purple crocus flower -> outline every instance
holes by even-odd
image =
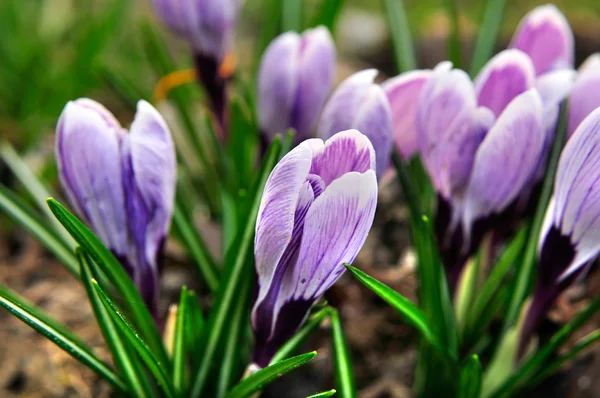
[[[572,69],[574,65],[574,39],[572,31],[567,20],[557,7],[551,4],[537,7],[528,13],[522,20],[513,37],[510,47],[521,50],[530,56],[537,76],[559,69]]]
[[[355,73],[341,83],[334,92],[323,110],[318,127],[318,137],[326,139],[332,136],[337,132],[348,129],[356,129],[366,135],[374,147],[376,156],[376,172],[378,179],[388,167],[393,144],[393,130],[391,109],[385,93],[381,87],[373,82],[378,72],[374,68]]]
[[[193,49],[195,66],[199,77],[209,96],[216,116],[222,128],[224,124],[226,102],[225,95],[225,77],[220,75],[219,68],[225,56],[232,50],[239,11],[241,4],[240,0],[153,0],[154,9],[159,17],[167,26],[181,37],[190,43]]]
[[[69,201],[76,211],[89,225],[99,238],[121,262],[131,277],[149,308],[156,314],[158,302],[158,269],[164,243],[170,225],[174,198],[176,165],[174,147],[169,130],[163,118],[148,102],[138,101],[137,113],[128,133],[107,109],[91,99],[79,99],[66,104],[58,123],[55,149],[60,179]]]
[[[404,159],[408,159],[418,152],[418,142],[417,111],[422,88],[432,75],[432,70],[419,70],[406,72],[384,82],[382,87],[389,101],[391,110],[393,127],[393,138],[397,149]]]
[[[334,79],[336,58],[334,42],[328,30],[324,27],[306,30],[302,35],[292,32],[284,33],[276,38],[266,49],[262,59],[258,75],[258,115],[259,125],[264,138],[271,140],[278,134],[292,128],[296,131],[295,141],[297,143],[314,136],[314,128],[326,99],[330,92]]]
[[[422,89],[417,114],[417,124],[419,132],[419,151],[438,195],[438,207],[436,217],[436,233],[442,256],[452,285],[457,281],[465,261],[476,249],[484,232],[495,225],[496,220],[508,212],[520,193],[532,179],[541,155],[546,132],[542,120],[544,108],[540,94],[533,87],[535,82],[532,64],[527,55],[517,50],[505,50],[489,61],[473,84],[465,71],[452,69],[448,61],[438,65]]]
[[[569,97],[568,132],[569,138],[587,115],[600,105],[600,52],[590,56],[580,67],[574,84]]]
[[[252,313],[252,322],[255,338],[253,361],[260,367],[268,365],[273,355],[301,326],[311,307],[341,275],[345,269],[343,264],[352,262],[363,245],[373,221],[377,200],[377,182],[375,174],[375,155],[373,147],[367,138],[356,130],[348,130],[336,134],[325,142],[319,139],[306,140],[286,155],[273,170],[265,186],[256,225],[255,250],[256,269],[258,277],[258,291]]]
[[[540,236],[539,250],[538,278],[532,302],[527,313],[521,335],[521,354],[523,353],[530,338],[535,332],[549,307],[562,290],[585,272],[586,266],[592,262],[600,252],[600,167],[600,107],[583,120],[563,149],[557,168],[553,195],[547,210]]]

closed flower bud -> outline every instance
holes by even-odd
[[[572,69],[574,60],[574,40],[573,33],[567,20],[557,7],[551,4],[536,7],[524,17],[516,31],[510,47],[523,51],[531,58],[537,76],[541,75],[550,71],[560,69]]]
[[[271,43],[263,55],[258,75],[258,116],[260,129],[267,139],[272,140],[276,134],[283,133],[290,128],[296,131],[295,143],[314,136],[314,129],[326,99],[329,94],[334,80],[336,56],[334,42],[328,30],[324,26],[305,31],[302,35],[292,32],[283,33]]]
[[[256,225],[255,250],[255,260],[258,279],[258,291],[252,313],[252,322],[255,338],[253,361],[261,367],[268,365],[273,355],[301,326],[312,305],[345,272],[344,264],[352,262],[363,245],[373,221],[377,200],[377,182],[375,174],[375,153],[368,139],[355,129],[338,133],[324,143],[321,139],[306,140],[286,155],[273,170],[265,186]]]
[[[68,103],[62,113],[57,127],[56,154],[60,179],[69,201],[76,211],[89,225],[99,238],[113,253],[129,273],[149,308],[156,312],[158,302],[158,263],[169,228],[173,209],[176,164],[173,144],[168,127],[159,113],[148,102],[139,101],[135,118],[128,133],[103,105],[88,99],[80,99]]]
[[[369,69],[354,74],[342,82],[334,92],[324,108],[318,127],[318,138],[327,139],[339,131],[350,129],[355,129],[367,136],[374,148],[376,156],[376,172],[378,179],[388,167],[393,143],[393,129],[390,105],[382,88],[373,82],[378,72],[374,69]]]

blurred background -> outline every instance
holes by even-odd
[[[1,0],[0,8],[0,143],[9,142],[25,158],[36,174],[59,192],[53,155],[53,133],[59,114],[67,101],[81,97],[90,97],[104,104],[127,126],[132,120],[131,104],[141,98],[150,99],[156,84],[165,73],[191,67],[191,60],[187,45],[167,31],[153,15],[150,0]],[[327,299],[340,308],[350,343],[361,397],[408,397],[415,362],[414,337],[393,311],[347,278],[342,278]],[[35,240],[0,214],[0,283],[8,285],[67,324],[108,358],[82,288]],[[4,311],[0,311],[0,397],[109,397],[108,387],[53,345]],[[382,189],[375,227],[357,261],[359,267],[409,297],[415,298],[414,260],[409,245],[409,234],[398,188],[392,182]],[[393,76],[395,68],[385,13],[380,0],[346,0],[334,26],[334,36],[338,50],[338,81],[359,69],[376,66],[384,76]],[[440,0],[405,0],[420,67],[429,68],[446,58],[447,40],[450,23]],[[600,397],[600,357],[596,350],[573,363],[542,386],[536,395],[561,397]],[[302,396],[333,386],[327,333],[326,329],[308,343],[320,355],[306,370],[291,374],[264,396]],[[562,0],[554,2],[565,14],[575,33],[577,65],[592,52],[600,52],[600,0]],[[238,73],[241,80],[252,82],[258,53],[266,46],[261,31],[263,0],[247,0],[241,15],[237,43]],[[175,245],[169,245],[163,281],[165,308],[183,283],[202,291],[202,286],[194,286],[193,277],[182,250]],[[600,292],[600,276],[596,271],[586,282],[569,290],[552,313],[548,322],[562,325],[582,304],[583,298]],[[463,64],[467,64],[485,2],[478,0],[458,0],[461,37],[463,44]],[[509,0],[497,49],[506,47],[520,19],[531,9],[547,2],[527,0]],[[215,226],[205,219],[198,221],[207,240],[217,246]],[[192,83],[185,88],[198,112],[202,112],[201,93]],[[0,162],[0,181],[11,188],[20,189],[5,165]],[[150,50],[149,31],[164,40],[163,54]],[[308,15],[320,0],[306,0],[304,13]],[[600,317],[596,317],[595,324],[581,330],[582,334],[600,326]],[[166,53],[175,63],[165,63]],[[161,111],[168,113],[167,103]]]

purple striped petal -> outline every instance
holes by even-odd
[[[467,237],[473,223],[477,220],[495,214],[499,214],[515,200],[533,174],[543,147],[544,138],[543,111],[543,105],[540,97],[536,90],[532,89],[516,97],[507,107],[490,130],[477,151],[473,165],[473,170],[466,194],[465,214],[463,224]]]
[[[373,83],[378,72],[372,68],[354,74],[344,81],[335,91],[325,107],[318,126],[318,137],[326,139],[341,131],[351,129],[357,129],[370,140],[375,150],[376,158],[376,170],[378,179],[387,167],[392,147],[392,128],[391,110],[386,96],[381,87]]]
[[[561,273],[559,279],[565,279],[597,255],[600,250],[600,121],[600,109],[596,109],[582,122],[564,148],[559,161],[555,183],[554,202],[548,209],[540,241],[542,248],[550,230],[553,226],[559,229],[562,235],[567,236],[575,247],[575,257]]]
[[[484,67],[475,80],[475,89],[477,96],[479,105],[487,107],[498,117],[510,102],[518,95],[533,87],[535,80],[535,71],[532,62],[526,54],[518,50],[504,50],[492,58]]]
[[[69,201],[79,215],[86,219],[100,240],[120,258],[126,258],[128,247],[127,222],[125,210],[125,200],[121,177],[120,144],[125,132],[109,111],[97,102],[87,99],[80,99],[66,104],[57,126],[55,151],[60,179]]]
[[[291,120],[291,125],[297,132],[296,142],[300,142],[311,137],[319,116],[333,85],[335,73],[336,57],[335,46],[329,30],[323,26],[303,32],[299,48],[300,56],[298,71],[298,85]]]
[[[568,136],[570,137],[584,119],[595,109],[600,106],[600,52],[590,56],[580,67],[579,74],[575,82],[570,95],[569,103]]]
[[[408,159],[418,151],[417,109],[422,89],[432,74],[431,70],[420,70],[407,72],[400,75],[385,82],[382,86],[390,104],[393,126],[393,137],[397,148],[404,159]]]
[[[307,140],[306,144],[310,146],[313,152],[312,164],[310,170],[311,174],[319,176],[322,180],[325,186],[329,185],[335,180],[350,172],[354,172],[363,173],[369,170],[375,170],[375,152],[373,146],[366,136],[355,130],[347,130],[336,134],[329,139],[324,143],[319,139]]]
[[[423,88],[417,114],[417,120],[419,131],[419,150],[429,174],[436,189],[444,198],[448,199],[464,189],[468,181],[475,153],[487,130],[493,121],[493,116],[483,108],[477,109],[473,87],[471,81],[466,73],[460,70],[449,70],[437,67],[433,75]]]
[[[537,77],[552,70],[573,68],[574,52],[574,40],[573,33],[567,20],[557,7],[551,4],[547,4],[536,8],[525,16],[516,31],[510,47],[521,50],[527,54],[533,62]]]
[[[258,89],[258,104],[257,108],[260,129],[272,140],[278,134],[283,133],[292,126],[292,112],[296,99],[296,93],[298,85],[298,79],[300,36],[292,31],[281,35],[270,44],[264,53],[259,70],[257,83]]]

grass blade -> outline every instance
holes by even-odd
[[[118,309],[94,279],[92,285],[103,305],[110,315],[113,321],[128,342],[136,351],[151,373],[165,393],[167,397],[172,398],[176,396],[175,392],[166,372],[166,366],[169,363],[162,363],[155,357],[146,344],[140,337]]]
[[[422,335],[422,336],[434,346],[441,347],[432,329],[428,323],[426,314],[414,304],[404,297],[389,287],[373,278],[362,271],[350,265],[346,265],[347,269],[362,283],[399,312],[405,322],[416,328]]]
[[[342,398],[354,398],[357,396],[349,349],[345,338],[342,326],[340,321],[338,312],[334,310],[331,314],[333,341],[334,362],[337,390],[339,391]]]
[[[80,343],[80,339],[73,339],[70,333],[64,333],[65,327],[63,326],[57,327],[58,323],[55,321],[48,323],[46,317],[37,317],[41,310],[32,311],[30,305],[20,303],[16,296],[10,292],[7,288],[0,286],[0,306],[7,310],[37,332],[47,338],[74,358],[91,369],[108,382],[119,391],[124,392],[128,391],[127,387],[121,378],[106,364],[95,356],[90,349]]]
[[[188,348],[188,355],[190,358],[190,373],[195,374],[199,367],[199,362],[202,358],[196,355],[201,352],[203,348],[202,343],[202,337],[204,334],[204,318],[201,307],[195,292],[189,290],[187,300],[188,315],[187,322],[186,334],[188,341],[186,345]]]
[[[135,355],[126,345],[118,331],[108,312],[104,307],[100,299],[93,288],[92,280],[99,272],[90,257],[81,250],[77,250],[77,255],[80,265],[82,282],[85,288],[96,319],[103,336],[111,352],[115,364],[120,373],[125,379],[132,393],[138,397],[152,397],[152,392],[145,379],[143,368]]]
[[[272,382],[283,375],[299,367],[312,360],[317,354],[315,351],[309,353],[303,354],[289,359],[274,363],[258,371],[245,379],[233,388],[226,396],[226,398],[243,398],[248,397],[259,391]]]
[[[96,67],[96,72],[107,87],[117,95],[129,109],[135,112],[137,107],[137,102],[142,99],[149,101],[151,101],[151,93],[147,92],[141,87],[136,87],[132,81],[124,77],[122,74],[112,70],[112,68],[107,65],[102,64]]]
[[[477,37],[471,63],[470,73],[471,77],[475,77],[485,63],[490,59],[494,51],[497,39],[503,20],[505,7],[508,0],[487,0],[482,20]]]
[[[55,232],[50,229],[37,214],[34,210],[30,208],[8,188],[0,183],[0,210],[4,211],[8,216],[34,236],[44,247],[54,254],[57,258],[67,269],[70,273],[79,279],[79,268],[78,263],[71,249],[62,240],[57,237]]]
[[[284,32],[291,31],[302,32],[302,22],[303,0],[283,0],[282,11],[282,27]]]
[[[179,306],[178,305],[175,333],[173,355],[173,378],[172,378],[174,387],[179,396],[185,396],[186,380],[185,376],[186,368],[186,353],[189,349],[186,345],[186,332],[185,328],[188,321],[188,309],[187,311],[188,293],[187,288],[184,286],[181,290]]]
[[[466,364],[461,371],[460,380],[459,398],[479,398],[482,384],[482,369],[481,364],[477,355],[472,355],[468,360]]]
[[[345,0],[321,0],[319,7],[315,13],[313,17],[309,27],[314,27],[322,25],[328,28],[331,32],[335,32],[335,24],[337,21],[339,13],[343,6]]]
[[[325,307],[310,318],[298,332],[279,349],[272,359],[272,362],[280,361],[291,357],[314,331],[319,327],[324,319],[332,313],[333,309],[330,307]]]
[[[315,394],[308,397],[306,398],[327,398],[332,396],[336,394],[337,391],[334,389],[331,390]],[[328,0],[324,0],[326,1]]]
[[[448,39],[448,51],[449,59],[453,64],[454,68],[461,69],[462,65],[461,38],[460,31],[459,16],[457,0],[445,0],[446,8],[451,24],[451,30]]]
[[[390,30],[393,45],[396,64],[397,68],[400,73],[415,69],[417,65],[415,53],[411,36],[410,27],[403,0],[383,0],[384,6],[388,20],[388,26]]]
[[[136,326],[153,351],[154,355],[158,357],[162,363],[169,364],[167,355],[163,345],[162,340],[151,315],[145,306],[144,302],[129,276],[113,255],[91,231],[78,219],[54,199],[49,198],[47,202],[54,215],[83,249],[88,253],[104,274],[108,277],[128,306]]]

